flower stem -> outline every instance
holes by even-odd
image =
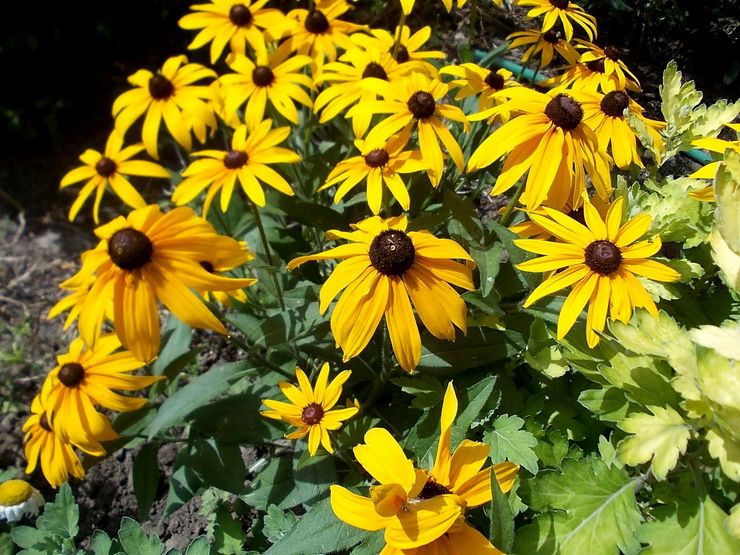
[[[406,15],[402,10],[399,23],[396,34],[392,51],[392,56],[395,61],[397,59],[397,55],[400,45],[402,35],[402,31],[405,24]]]
[[[523,192],[526,181],[522,179],[517,187],[517,188],[506,209],[499,222],[503,226],[508,226],[513,213],[513,211],[521,196]]]
[[[268,263],[272,268],[276,268],[272,253],[262,221],[258,206],[254,202],[250,202],[254,216],[254,219],[257,226]],[[282,289],[275,273],[271,271],[270,274],[276,289],[278,302],[281,310],[285,311]]]

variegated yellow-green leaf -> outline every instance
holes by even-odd
[[[736,255],[740,255],[740,152],[727,150],[725,154],[724,162],[720,165],[715,178],[714,186],[717,203],[717,209],[715,213],[716,222],[719,232],[727,245]]]
[[[740,482],[740,444],[718,429],[712,429],[707,432],[706,437],[708,444],[708,450],[711,456],[719,460],[722,470],[728,478]]]
[[[736,539],[740,540],[740,502],[732,507],[730,514],[725,521],[725,529]]]
[[[712,231],[710,238],[710,242],[712,249],[712,258],[721,271],[721,274],[726,284],[736,291],[740,291],[740,255],[736,254],[728,245],[716,226]]]
[[[708,325],[700,326],[697,328],[689,330],[689,337],[696,343],[704,347],[713,349],[726,358],[740,361],[740,326],[735,322],[729,322],[726,326],[720,327]]]
[[[669,407],[651,406],[647,408],[654,414],[639,413],[629,417],[619,424],[620,428],[629,433],[634,434],[621,441],[618,446],[618,456],[625,464],[633,466],[648,462],[652,457],[652,472],[658,480],[664,479],[669,471],[674,468],[678,461],[679,455],[684,453],[691,433],[689,427],[678,412]]]

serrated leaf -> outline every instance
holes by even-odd
[[[623,391],[615,387],[606,387],[602,389],[590,389],[579,393],[578,402],[595,414],[601,420],[612,422],[617,422],[624,419],[629,413],[634,411],[634,407],[627,399]]]
[[[740,361],[740,325],[734,322],[730,322],[722,327],[707,325],[692,329],[688,332],[691,339],[696,343],[704,347],[713,349],[722,356],[736,361]]]
[[[241,555],[243,552],[243,546],[245,539],[244,533],[240,522],[232,517],[227,507],[222,504],[220,504],[216,512],[216,524],[214,528],[214,535],[213,552],[222,555]]]
[[[195,539],[188,545],[185,555],[210,555],[211,552],[207,537],[205,536],[200,536]]]
[[[159,486],[160,474],[157,457],[159,449],[159,445],[155,443],[144,444],[134,460],[132,474],[133,487],[140,519],[145,519],[154,500]]]
[[[499,272],[503,246],[498,242],[486,249],[471,248],[471,255],[475,261],[479,271],[481,296],[485,298],[490,294],[493,288],[495,279]]]
[[[23,549],[31,549],[43,547],[49,539],[49,534],[30,526],[18,525],[20,526],[14,526],[10,531],[10,535],[13,542],[19,547]]]
[[[418,374],[412,377],[410,376],[403,376],[391,379],[391,382],[400,387],[403,392],[413,396],[414,398],[411,403],[412,407],[423,409],[435,406],[442,401],[444,394],[444,388],[441,382],[437,379],[431,376]]]
[[[522,491],[526,490],[525,501],[536,511],[544,512],[534,518],[533,523],[518,530],[514,552],[524,554],[536,553],[542,555],[546,554],[579,555],[586,553],[618,553],[635,554],[640,546],[634,536],[642,519],[635,497],[635,489],[643,478],[630,478],[624,471],[608,466],[602,461],[592,457],[576,461],[566,458],[562,474],[552,471],[545,471],[533,480],[522,482]]]
[[[712,250],[712,257],[715,263],[720,270],[723,280],[727,286],[737,292],[740,292],[740,256],[735,253],[728,245],[720,233],[716,226],[712,231],[710,237],[710,242]]]
[[[46,503],[43,514],[39,516],[36,522],[36,527],[40,530],[65,538],[75,538],[79,530],[78,525],[79,513],[79,509],[76,503],[69,484],[65,483],[60,488],[53,503]]]
[[[351,555],[376,555],[381,552],[386,545],[384,535],[382,531],[377,531],[370,534],[351,551]]]
[[[622,440],[619,444],[617,449],[620,460],[628,465],[634,466],[645,463],[652,459],[652,472],[658,480],[664,479],[669,471],[673,469],[678,461],[679,455],[684,454],[692,431],[680,414],[670,407],[647,406],[652,414],[640,413],[632,415],[617,425],[627,433],[634,434]]]
[[[740,153],[729,149],[725,154],[724,160],[720,165],[715,178],[714,186],[717,203],[717,209],[715,213],[716,224],[721,235],[727,245],[735,254],[740,256]]]
[[[708,443],[708,450],[711,456],[719,460],[723,472],[731,479],[740,483],[740,443],[718,428],[712,428],[706,432],[706,439]]]
[[[161,555],[164,549],[163,544],[155,534],[149,536],[144,532],[139,523],[129,517],[124,516],[121,521],[121,525],[118,534],[118,538],[125,552],[129,555]]]
[[[517,416],[502,415],[494,421],[493,429],[485,434],[483,440],[490,446],[490,456],[492,461],[501,462],[507,460],[520,465],[533,474],[537,474],[538,470],[537,456],[534,451],[537,441],[532,434],[521,429],[525,421]]]
[[[482,424],[492,416],[499,403],[499,396],[495,389],[496,375],[490,374],[474,384],[464,388],[460,387],[457,393],[459,406],[465,407],[457,415],[452,426],[451,443],[453,450],[464,439],[468,431],[475,422]]]
[[[510,553],[512,549],[514,540],[514,517],[507,499],[502,490],[496,476],[494,466],[491,466],[491,487],[492,497],[490,505],[490,518],[489,539],[491,543],[504,553]]]
[[[95,530],[91,538],[91,547],[95,555],[110,555],[113,544],[113,540],[103,531],[99,530]]]
[[[271,504],[268,508],[266,513],[263,518],[263,532],[268,540],[273,544],[278,541],[297,523],[298,519],[293,512],[280,510],[276,505]]]

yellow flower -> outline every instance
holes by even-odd
[[[46,415],[46,409],[40,401],[40,397],[36,395],[31,405],[31,415],[24,424],[22,429],[24,433],[24,454],[27,461],[26,474],[32,474],[39,465],[46,480],[52,487],[57,488],[63,483],[67,481],[70,475],[80,479],[84,478],[84,470],[70,443],[64,440],[54,432]]]
[[[449,82],[450,89],[459,88],[454,100],[462,100],[473,95],[478,95],[478,103],[477,112],[483,112],[490,113],[489,124],[498,116],[504,122],[511,118],[507,110],[498,108],[507,102],[507,98],[496,93],[508,88],[521,85],[513,77],[513,73],[505,69],[486,69],[472,63],[463,63],[465,64],[447,66],[441,69],[440,73],[454,76],[458,78]]]
[[[635,307],[643,307],[657,318],[658,312],[654,302],[635,275],[663,282],[677,281],[681,275],[664,264],[647,259],[661,250],[660,237],[637,242],[650,228],[652,218],[644,212],[622,225],[623,198],[619,197],[610,207],[604,220],[588,200],[584,204],[585,225],[555,210],[544,208],[546,216],[531,212],[530,218],[560,241],[545,241],[534,239],[515,240],[515,244],[525,251],[546,255],[517,265],[523,271],[542,272],[565,269],[551,275],[531,293],[523,307],[528,307],[538,300],[569,286],[574,286],[564,302],[558,320],[557,336],[561,340],[568,332],[588,302],[586,336],[589,347],[595,347],[599,341],[597,333],[603,331],[608,311],[612,319],[627,323]]]
[[[247,260],[245,261],[242,252],[234,252],[230,256],[224,257],[211,256],[206,259],[200,261],[200,265],[208,272],[217,275],[221,275],[243,264],[254,259],[254,254],[249,251]],[[215,291],[199,290],[198,293],[207,301],[213,298],[220,304],[227,307],[232,307],[232,298],[244,304],[247,300],[247,296],[244,290],[240,288],[230,291]],[[239,243],[246,249],[248,247],[244,241]]]
[[[247,42],[258,54],[266,52],[265,42],[278,39],[294,25],[280,10],[263,7],[269,0],[211,0],[211,4],[197,4],[190,7],[195,13],[186,14],[178,22],[183,29],[200,30],[187,49],[197,49],[210,42],[210,54],[211,64],[215,64],[228,42],[231,51],[245,55]]]
[[[374,215],[379,213],[381,206],[383,194],[382,186],[384,182],[404,211],[408,210],[410,205],[410,196],[399,174],[425,170],[426,166],[419,150],[405,151],[410,132],[406,131],[387,140],[368,141],[356,140],[355,145],[361,154],[338,163],[328,176],[326,181],[318,190],[322,190],[339,184],[334,198],[336,204],[362,180],[367,180],[367,202]]]
[[[602,48],[588,41],[575,39],[576,47],[577,48],[585,51],[579,57],[578,62],[586,65],[591,68],[596,68],[599,73],[612,78],[618,83],[618,90],[628,89],[637,92],[641,91],[641,87],[638,79],[620,58],[620,53],[618,49],[613,47],[609,47]]]
[[[485,443],[464,440],[451,454],[451,430],[458,408],[454,387],[451,382],[447,388],[442,406],[440,439],[433,469],[429,471],[416,469],[387,430],[380,428],[371,429],[365,436],[365,444],[354,448],[355,457],[380,485],[370,486],[370,498],[359,496],[338,485],[331,486],[331,505],[337,517],[353,526],[371,531],[385,529],[385,539],[388,544],[381,553],[387,555],[457,554],[461,552],[453,547],[464,543],[466,553],[499,553],[482,534],[467,524],[464,516],[466,508],[473,508],[491,501],[491,468],[483,468],[490,449]],[[495,465],[494,471],[502,491],[506,493],[512,488],[519,466],[507,462]]]
[[[281,420],[299,428],[298,430],[286,435],[287,439],[299,439],[308,435],[308,449],[311,456],[315,455],[320,443],[329,453],[333,453],[330,437],[328,432],[338,430],[344,421],[356,415],[359,409],[358,405],[341,409],[331,410],[340,399],[343,384],[351,377],[351,371],[347,370],[341,372],[329,383],[329,363],[323,363],[314,389],[308,378],[301,368],[295,368],[299,386],[298,388],[287,382],[280,382],[278,386],[290,403],[267,399],[262,401],[270,410],[261,411],[262,416],[273,419]]]
[[[579,56],[579,54],[571,43],[563,39],[559,32],[551,29],[545,32],[537,30],[528,30],[512,33],[508,35],[506,40],[510,41],[508,46],[509,50],[530,45],[521,58],[522,62],[526,62],[539,53],[541,57],[539,67],[542,68],[549,66],[556,53],[570,64],[575,64]]]
[[[4,520],[9,523],[20,521],[25,516],[33,516],[37,515],[40,507],[44,504],[44,500],[40,492],[24,480],[13,479],[0,483],[0,521]]]
[[[617,166],[622,169],[626,169],[633,163],[640,167],[644,167],[637,149],[637,137],[627,121],[624,114],[627,109],[638,119],[644,123],[654,145],[658,150],[662,150],[664,143],[659,131],[665,127],[665,123],[645,118],[642,114],[644,110],[622,90],[617,90],[604,95],[596,93],[582,93],[580,97],[584,113],[584,121],[594,132],[598,139],[600,149],[605,151],[610,150],[612,158]]]
[[[523,238],[530,238],[546,240],[553,236],[548,230],[541,227],[530,219],[527,219],[509,226],[510,230]],[[575,207],[567,205],[560,211],[581,224],[585,224],[583,203],[585,197],[580,197]],[[593,196],[590,201],[601,217],[604,218],[609,208],[609,203],[597,196]],[[547,216],[546,212],[540,206],[535,212],[545,217]]]
[[[170,174],[165,168],[153,162],[141,160],[129,160],[145,149],[142,144],[131,145],[122,150],[123,138],[114,130],[109,136],[103,153],[88,148],[79,158],[85,165],[71,170],[62,178],[60,187],[64,188],[83,180],[87,180],[70,209],[69,220],[74,220],[85,201],[94,191],[96,192],[93,213],[95,223],[99,223],[99,208],[105,188],[109,185],[122,201],[134,209],[146,206],[146,202],[128,180],[127,176],[132,175],[150,177],[169,178]]]
[[[524,7],[529,6],[534,6],[527,14],[527,17],[534,18],[544,14],[544,19],[542,25],[542,33],[551,29],[559,19],[563,27],[566,41],[570,41],[573,36],[573,23],[581,27],[585,32],[591,41],[597,36],[596,19],[585,11],[578,5],[568,0],[518,0],[517,4]]]
[[[353,46],[348,34],[360,30],[362,26],[337,19],[350,9],[351,5],[344,0],[317,0],[311,10],[301,9],[295,9],[288,13],[288,17],[294,19],[297,23],[292,33],[281,45],[279,49],[285,49],[290,52],[296,52],[301,55],[309,55],[314,61],[315,69],[321,68],[325,60],[335,61],[337,57],[337,47],[347,50]]]
[[[290,132],[290,126],[271,129],[272,120],[268,119],[263,121],[249,133],[246,125],[240,126],[233,134],[231,149],[227,151],[209,150],[193,153],[192,157],[203,157],[190,164],[183,174],[184,179],[173,192],[172,201],[179,205],[186,204],[209,186],[202,211],[205,217],[216,194],[220,189],[220,209],[226,213],[237,180],[250,200],[259,206],[265,206],[265,196],[260,181],[285,194],[293,196],[294,192],[287,181],[268,165],[278,163],[297,163],[301,158],[291,150],[276,146],[287,139]]]
[[[723,155],[729,149],[740,153],[740,140],[730,141],[712,137],[696,139],[692,143],[693,147],[702,148]],[[716,174],[718,168],[722,161],[720,160],[707,164],[689,176],[695,179],[708,179],[713,180]],[[715,201],[714,190],[711,184],[706,187],[697,190],[689,191],[689,196],[698,200],[711,202]],[[740,124],[726,124],[739,135],[740,135]]]
[[[607,73],[604,59],[600,59],[584,63],[577,62],[568,67],[566,71],[560,74],[539,82],[538,85],[546,88],[571,89],[575,91],[601,92],[608,93],[613,91],[625,89],[640,93],[641,87],[630,79],[626,79],[624,87],[620,82],[619,76],[615,72]]]
[[[383,100],[356,105],[347,113],[347,117],[371,117],[375,114],[391,114],[377,125],[368,134],[368,141],[384,140],[396,133],[406,126],[416,126],[422,157],[427,164],[427,172],[433,185],[437,186],[441,180],[444,163],[444,158],[438,139],[443,143],[459,170],[463,169],[464,161],[461,149],[442,118],[462,122],[467,132],[469,124],[463,112],[457,107],[439,102],[448,92],[449,86],[437,80],[429,78],[420,73],[414,73],[395,86],[378,79],[373,79],[373,87],[383,96]]]
[[[174,139],[189,152],[192,142],[190,133],[193,126],[191,120],[196,120],[211,128],[217,125],[213,109],[209,103],[212,99],[213,91],[209,86],[198,86],[193,84],[201,80],[216,77],[215,72],[199,64],[188,64],[185,55],[170,57],[164,64],[160,73],[154,74],[147,70],[139,70],[128,78],[129,83],[137,87],[120,95],[113,104],[113,113],[116,131],[123,137],[128,129],[142,114],[146,113],[142,129],[142,140],[148,153],[158,160],[158,137],[159,129],[162,119]]]
[[[95,404],[114,411],[132,411],[140,408],[148,402],[147,398],[123,396],[111,390],[135,391],[142,389],[163,378],[159,376],[137,376],[128,374],[142,367],[144,363],[126,351],[120,351],[121,343],[114,334],[101,336],[93,349],[87,349],[79,337],[71,343],[68,352],[57,357],[57,365],[47,376],[40,395],[49,422],[53,422],[55,431],[64,439],[93,455],[103,455],[105,451],[98,440],[102,438],[113,439],[118,437],[111,427],[107,418],[96,411]]]
[[[421,357],[421,340],[409,297],[410,296],[423,323],[434,337],[455,341],[455,326],[467,333],[466,305],[450,284],[469,290],[474,289],[471,271],[466,265],[450,260],[455,257],[472,262],[472,258],[455,242],[449,239],[439,239],[424,231],[406,233],[407,219],[403,216],[385,219],[375,216],[352,225],[353,232],[331,230],[326,234],[331,239],[342,238],[352,242],[317,254],[298,257],[288,262],[288,270],[293,269],[308,261],[337,258],[346,259],[337,265],[320,290],[320,312],[324,313],[335,296],[344,290],[332,314],[331,327],[336,343],[344,351],[344,362],[359,354],[371,339],[384,314],[393,350],[402,368],[408,372],[413,371]]]
[[[444,4],[445,8],[448,13],[452,10],[453,0],[442,0],[443,5]],[[456,0],[457,7],[458,9],[464,6],[467,0]]]
[[[519,199],[530,211],[544,204],[559,210],[567,205],[575,207],[586,186],[585,173],[590,176],[598,194],[604,199],[608,199],[611,189],[611,181],[608,155],[599,149],[598,141],[592,130],[582,121],[584,113],[577,95],[552,92],[548,95],[523,87],[513,87],[505,91],[512,100],[505,106],[511,111],[523,112],[496,130],[477,147],[468,163],[468,171],[473,171],[487,166],[508,153],[507,159],[491,193],[496,196],[510,189],[528,171],[523,197]],[[483,113],[470,117],[471,120],[486,117]]]
[[[259,53],[256,64],[241,54],[230,56],[226,61],[235,73],[222,75],[219,79],[221,86],[220,93],[224,100],[224,110],[227,115],[235,114],[245,102],[244,113],[244,121],[251,130],[263,121],[267,100],[284,117],[294,124],[298,124],[298,113],[295,106],[295,101],[311,108],[313,101],[302,87],[313,90],[313,84],[310,77],[301,73],[301,69],[312,62],[308,56],[295,56],[285,59],[290,53],[285,50],[279,50],[269,55]]]
[[[431,77],[436,77],[438,73],[437,68],[426,60],[433,59],[443,59],[447,56],[441,51],[423,51],[419,49],[429,40],[431,33],[431,27],[425,26],[412,35],[409,26],[395,27],[393,34],[384,29],[372,29],[369,35],[364,33],[356,33],[351,36],[351,40],[366,50],[374,49],[380,52],[388,52],[392,55],[397,37],[399,41],[399,46],[395,55],[395,60],[400,64],[410,63],[415,71],[420,71]]]
[[[402,10],[404,14],[405,15],[409,15],[411,12],[414,6],[415,0],[400,0]]]
[[[256,280],[220,277],[208,272],[199,263],[214,257],[230,258],[240,253],[244,262],[250,258],[250,252],[236,240],[218,234],[208,222],[196,216],[190,208],[179,207],[164,215],[156,204],[132,211],[127,217],[121,216],[94,230],[101,240],[96,248],[82,253],[82,267],[76,275],[61,284],[62,289],[85,288],[89,293],[80,300],[78,326],[80,334],[86,345],[93,347],[100,337],[102,325],[112,305],[115,330],[122,345],[139,360],[148,361],[154,358],[159,350],[160,330],[156,300],[160,299],[180,320],[193,327],[213,329],[224,335],[228,332],[192,290],[230,291],[253,284]],[[91,275],[95,280],[90,288],[89,279]]]

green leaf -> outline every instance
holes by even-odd
[[[28,526],[19,525],[21,526],[14,526],[10,531],[12,541],[19,547],[23,549],[38,549],[42,548],[46,545],[54,545],[54,543],[47,532]]]
[[[642,518],[635,497],[635,491],[643,477],[631,478],[622,470],[607,466],[604,462],[594,457],[578,460],[566,459],[562,474],[552,471],[545,471],[532,480],[523,480],[521,489],[525,501],[534,510],[542,513],[534,518],[533,522],[519,530],[515,542],[515,552],[525,554],[553,554],[572,555],[588,553],[616,553],[620,550],[627,555],[636,553],[640,546],[634,537]]]
[[[537,474],[538,470],[537,456],[534,451],[537,442],[534,436],[530,433],[521,429],[525,421],[517,416],[502,415],[495,420],[492,430],[484,435],[484,440],[490,447],[490,456],[493,461],[501,462],[508,460],[523,467],[533,474]]]
[[[472,248],[470,253],[478,267],[480,279],[480,291],[483,298],[487,298],[493,289],[495,279],[499,271],[503,247],[501,243],[497,242],[488,249]]]
[[[170,480],[170,484],[164,512],[165,517],[170,515],[194,497],[203,485],[201,480],[191,468],[189,462],[191,446],[189,444],[176,455],[174,463],[174,470]]]
[[[268,540],[273,544],[278,542],[290,529],[294,527],[298,520],[294,513],[290,511],[283,511],[272,503],[268,508],[266,513],[263,518],[263,532]]]
[[[377,531],[370,534],[351,551],[351,555],[376,555],[381,552],[386,545],[384,535],[382,531]]]
[[[622,440],[618,446],[618,455],[621,461],[629,465],[634,466],[645,463],[652,458],[652,472],[658,480],[664,479],[669,471],[677,464],[679,455],[685,453],[691,430],[680,414],[670,407],[647,406],[652,415],[641,413],[633,414],[618,424],[625,432],[635,434]]]
[[[148,443],[143,446],[134,460],[132,472],[133,485],[134,493],[136,497],[138,510],[140,519],[144,520],[148,514],[152,503],[156,497],[160,479],[160,474],[157,456],[160,446],[156,443]]]
[[[451,434],[451,442],[453,450],[464,439],[468,431],[474,424],[481,425],[489,420],[498,406],[500,396],[495,392],[496,376],[491,374],[471,386],[458,388],[457,394],[459,406],[464,408],[458,413],[453,424]],[[463,385],[462,382],[458,382],[458,386]]]
[[[353,527],[339,520],[334,514],[327,498],[313,505],[291,530],[269,549],[265,553],[265,555],[321,555],[351,548],[356,545],[366,537],[368,533]]]
[[[414,397],[410,405],[416,408],[423,409],[435,406],[441,402],[444,396],[444,388],[439,380],[431,376],[418,374],[412,377],[410,376],[404,376],[391,379],[391,382],[401,387],[402,391]]]
[[[496,222],[490,221],[487,224],[498,236],[506,250],[514,267],[514,270],[524,283],[528,285],[531,291],[538,285],[540,279],[536,273],[528,272],[523,272],[515,268],[515,265],[523,262],[534,257],[534,255],[516,247],[513,241],[520,237],[513,232]]]
[[[65,483],[60,488],[53,503],[47,503],[42,515],[37,518],[36,525],[38,529],[60,537],[74,539],[79,531],[78,525],[79,513],[79,509],[76,503],[69,484]]]
[[[637,406],[629,402],[623,391],[615,387],[606,387],[602,389],[590,389],[581,392],[578,397],[578,402],[595,414],[601,420],[609,422],[618,422],[626,418],[629,413],[634,412]]]
[[[468,369],[491,364],[512,357],[522,350],[526,343],[522,336],[515,332],[494,330],[489,328],[475,327],[468,329],[467,336],[462,336],[459,331],[454,342],[438,339],[431,336],[423,336],[423,351],[417,370],[440,375],[453,375]]]
[[[99,530],[95,530],[91,538],[91,547],[95,555],[110,555],[113,545],[113,540],[103,531]]]
[[[163,332],[162,342],[163,346],[156,360],[152,363],[151,372],[154,375],[165,375],[171,378],[189,363],[194,361],[197,355],[198,351],[190,348],[192,329],[187,325],[182,322],[173,315],[171,315]]]
[[[240,494],[244,487],[246,470],[239,445],[221,442],[213,439],[197,440],[193,443],[193,449],[188,462],[189,466],[205,485],[209,485],[236,494]]]
[[[161,555],[164,549],[163,544],[155,534],[148,536],[142,529],[140,524],[131,518],[124,516],[122,519],[120,528],[118,532],[118,538],[125,552],[129,555]]]
[[[549,331],[543,320],[539,319],[535,319],[531,325],[527,348],[525,354],[525,359],[528,364],[551,378],[557,378],[562,376],[568,371],[568,364],[564,357],[559,344],[553,335]]]
[[[717,209],[715,213],[716,222],[719,232],[727,245],[736,255],[740,256],[740,153],[729,149],[725,154],[724,162],[720,166],[717,172],[714,185],[717,204]]]
[[[502,491],[495,474],[494,466],[491,466],[491,483],[492,499],[490,505],[490,520],[489,539],[498,549],[505,553],[510,553],[513,547],[514,537],[514,517],[507,499]]]
[[[210,555],[211,552],[207,537],[205,536],[200,536],[193,540],[188,546],[185,555]]]
[[[214,534],[213,553],[217,553],[220,555],[241,555],[243,552],[243,547],[245,540],[245,536],[240,521],[233,518],[228,508],[221,503],[216,513],[216,524],[214,530]]]

